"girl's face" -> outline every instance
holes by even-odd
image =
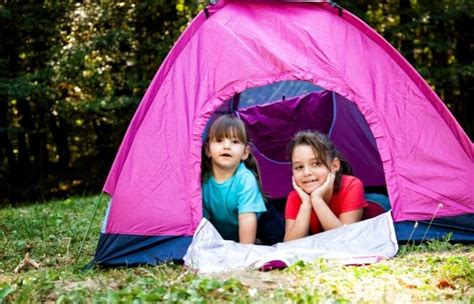
[[[218,168],[222,170],[228,171],[235,170],[240,163],[242,161],[246,160],[249,154],[249,147],[244,144],[240,139],[236,137],[230,138],[215,138],[211,140],[206,150],[206,155],[211,158],[213,168]]]
[[[297,185],[302,188],[305,192],[309,194],[323,184],[330,172],[334,172],[338,170],[340,166],[340,161],[336,157],[332,161],[329,169],[326,165],[315,153],[312,147],[308,145],[299,145],[294,147],[292,155],[292,170],[294,179]]]

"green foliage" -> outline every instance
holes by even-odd
[[[415,253],[420,252],[433,252],[452,251],[457,250],[463,246],[458,243],[451,243],[450,241],[452,237],[452,233],[448,233],[440,240],[430,240],[417,244],[410,242],[406,245],[402,245],[399,251],[399,255],[403,255]]]
[[[14,288],[11,285],[3,283],[4,284],[0,284],[0,303],[3,303],[4,299],[10,294],[13,292],[14,292]]]
[[[474,286],[474,267],[472,262],[469,258],[462,256],[461,257],[457,256],[453,256],[446,259],[444,264],[440,266],[441,277],[448,280],[459,280],[466,281],[467,285]]]
[[[195,15],[202,5],[194,1],[125,1],[78,2],[72,1],[23,3],[8,1],[0,5],[0,34],[7,39],[0,47],[0,203],[21,201],[31,197],[44,197],[94,190],[101,186],[132,115],[158,67],[189,20]],[[30,172],[26,178],[20,172]]]

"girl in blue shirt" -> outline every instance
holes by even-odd
[[[255,243],[257,236],[257,223],[259,224],[270,215],[260,216],[268,210],[263,197],[257,164],[250,152],[247,132],[244,124],[239,118],[229,115],[223,115],[213,122],[209,129],[208,136],[203,148],[203,153],[201,177],[202,181],[203,215],[213,224],[224,239],[233,240],[241,243],[250,244]],[[278,220],[268,223],[274,227],[268,227],[268,224],[262,223],[275,235],[268,238],[264,235],[258,238],[266,241],[264,243],[275,243],[283,239],[283,220]]]

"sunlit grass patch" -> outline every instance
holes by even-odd
[[[21,207],[0,209],[0,302],[18,302],[99,303],[132,302],[141,303],[158,302],[175,303],[189,302],[198,303],[219,302],[299,303],[336,302],[340,303],[381,302],[451,302],[474,303],[474,245],[451,244],[448,239],[439,241],[426,241],[419,245],[402,245],[398,254],[395,258],[371,265],[345,266],[327,260],[319,259],[311,263],[299,262],[282,271],[264,272],[246,270],[206,275],[200,275],[180,265],[166,264],[154,267],[118,268],[102,269],[93,267],[85,271],[74,271],[78,250],[95,209],[97,197],[73,197],[68,199]],[[106,203],[102,202],[98,214],[94,219],[78,265],[83,266],[92,260],[97,243],[102,216],[105,211]],[[32,260],[39,265],[38,269],[28,265],[14,272],[27,253]]]
[[[90,220],[95,202],[96,197],[77,197],[64,200],[52,201],[45,204],[37,204],[24,207],[12,208],[4,208],[0,210],[2,220],[0,228],[4,237],[3,244],[4,249],[0,254],[0,269],[12,271],[24,257],[27,252],[31,253],[32,259],[40,262],[43,267],[58,267],[63,270],[72,265],[82,237]],[[96,217],[92,236],[85,248],[85,256],[89,259],[95,248],[100,223],[100,219]],[[105,206],[101,206],[102,213]]]

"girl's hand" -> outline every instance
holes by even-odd
[[[327,203],[330,199],[333,193],[335,177],[335,173],[331,172],[332,173],[329,173],[324,183],[316,189],[311,193],[311,201],[313,201],[317,199],[321,199]]]
[[[302,188],[298,186],[293,176],[292,179],[292,183],[293,187],[296,191],[302,202],[303,203],[310,203],[310,195],[305,192]]]

